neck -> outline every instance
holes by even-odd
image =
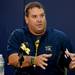
[[[38,36],[40,36],[44,34],[46,30],[45,28],[42,32],[38,33],[37,33],[30,31],[33,35]]]

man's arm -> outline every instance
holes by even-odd
[[[11,65],[15,67],[22,67],[20,68],[25,67],[31,66],[30,61],[31,63],[31,56],[23,56],[24,58],[24,60],[21,66],[20,65],[18,53],[14,53],[10,55],[9,54],[8,61],[8,65]]]
[[[23,56],[24,58],[24,60],[21,66],[20,66],[18,53],[14,53],[10,55],[9,54],[8,61],[8,65],[11,65],[17,67],[23,68],[24,67],[28,67],[34,65],[41,67],[42,69],[46,69],[46,65],[47,66],[49,65],[45,62],[48,61],[48,58],[52,56],[52,54],[42,54],[38,56],[34,57],[34,61],[32,65],[31,63],[33,56]]]

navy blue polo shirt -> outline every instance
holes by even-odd
[[[17,74],[20,75],[64,75],[65,69],[64,71],[64,67],[69,63],[66,63],[67,59],[65,61],[64,52],[67,48],[70,52],[72,49],[72,47],[70,41],[66,35],[65,33],[55,29],[49,29],[49,30],[47,29],[44,35],[40,36],[39,41],[40,39],[39,47],[37,53],[37,55],[48,53],[52,53],[52,57],[50,58],[49,59],[47,63],[48,63],[48,65],[44,71],[42,68],[38,67],[34,68],[33,66],[29,67],[27,67],[20,69],[17,68]],[[19,52],[19,50],[21,43],[25,43],[30,50],[29,54],[26,54],[24,51],[24,55],[36,56],[35,55],[35,51],[36,53],[35,48],[35,41],[37,40],[38,36],[36,36],[30,33],[28,29],[26,28],[22,28],[20,29],[16,29],[16,30],[12,32],[11,36],[9,38],[7,48],[8,56],[13,53],[18,52]]]

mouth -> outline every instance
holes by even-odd
[[[42,24],[38,24],[37,27],[40,28],[42,27]]]
[[[37,24],[37,26],[42,26],[42,24]]]

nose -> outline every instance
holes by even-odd
[[[39,17],[37,17],[37,21],[40,22],[42,21],[42,19],[39,15]]]

